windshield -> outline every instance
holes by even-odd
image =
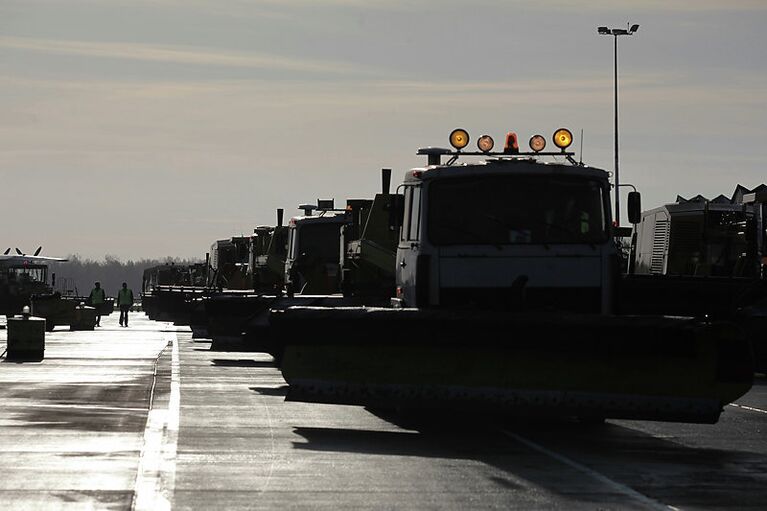
[[[746,233],[747,229],[747,214],[741,211],[711,211],[708,216],[705,235],[709,245],[708,263],[711,275],[729,276],[733,274],[737,261],[746,255],[747,249]]]
[[[7,269],[7,278],[9,282],[26,283],[31,283],[35,282],[40,283],[45,283],[47,278],[47,268],[39,266],[31,266],[29,267],[12,267]]]
[[[300,227],[298,235],[298,242],[299,248],[298,253],[293,256],[301,255],[322,260],[333,261],[338,261],[340,252],[340,224],[336,223],[317,223],[315,224],[307,224]]]
[[[668,259],[668,273],[675,274],[719,276],[729,276],[736,275],[743,269],[738,267],[738,261],[745,261],[748,254],[748,240],[746,234],[750,227],[747,213],[740,211],[715,211],[701,211],[672,218],[670,247]]]
[[[433,183],[430,188],[428,210],[428,231],[430,240],[434,245],[479,244],[503,245],[510,244],[585,243],[603,242],[607,237],[605,214],[606,201],[600,181],[577,177],[555,176],[510,175],[444,179]]]

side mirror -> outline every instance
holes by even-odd
[[[634,191],[628,193],[628,214],[629,222],[633,224],[638,224],[641,220],[641,193]]]

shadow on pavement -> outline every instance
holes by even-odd
[[[767,455],[763,453],[686,445],[627,427],[609,423],[597,426],[564,420],[530,421],[479,416],[420,413],[398,414],[392,411],[372,410],[375,415],[409,431],[377,431],[330,428],[297,427],[293,432],[306,439],[306,443],[294,442],[294,448],[322,451],[474,460],[488,465],[570,499],[604,504],[600,496],[588,491],[573,491],[573,485],[584,484],[609,492],[588,470],[594,471],[660,502],[682,507],[743,509],[748,508],[759,509],[767,500]],[[503,487],[515,486],[514,481],[501,478],[496,474],[487,476]],[[542,447],[538,450],[514,439],[514,434]],[[587,469],[577,469],[556,457],[562,456]]]
[[[212,365],[218,366],[229,367],[267,367],[271,368],[275,367],[274,361],[261,361],[250,359],[212,359]]]
[[[258,393],[262,395],[273,396],[286,396],[288,389],[288,385],[282,385],[277,387],[249,387],[250,390]]]

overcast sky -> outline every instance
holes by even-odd
[[[379,168],[393,167],[396,183],[407,169],[424,163],[414,154],[418,146],[443,145],[454,127],[465,127],[474,139],[487,132],[500,141],[507,130],[515,130],[523,142],[539,131],[548,138],[557,127],[568,126],[577,136],[584,130],[583,161],[610,171],[613,167],[612,38],[597,36],[596,26],[639,23],[638,34],[620,39],[621,180],[641,188],[645,209],[675,200],[676,195],[730,195],[738,182],[750,187],[767,180],[759,153],[767,139],[766,1],[762,0],[528,1],[228,0],[0,0],[0,244],[30,251],[43,244],[47,255],[79,254],[97,258],[109,254],[124,258],[204,255],[213,240],[250,232],[255,225],[273,223],[277,206],[295,215],[297,204],[323,198],[369,197],[379,189]]]

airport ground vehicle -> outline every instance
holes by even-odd
[[[150,319],[154,319],[162,321],[173,321],[186,316],[186,307],[185,302],[188,294],[201,294],[205,289],[205,283],[207,276],[207,265],[197,263],[190,265],[178,265],[170,263],[145,269],[142,278],[142,289],[141,296],[142,308]]]
[[[260,226],[255,229],[249,252],[249,271],[251,287],[255,292],[274,292],[278,294],[282,292],[284,285],[284,269],[288,246],[288,228],[283,225],[284,210],[280,208],[277,211],[277,226]]]
[[[291,297],[296,294],[311,295],[325,295],[340,292],[340,267],[339,258],[341,242],[341,228],[350,221],[345,210],[336,210],[332,200],[326,201],[319,200],[317,206],[311,205],[298,206],[306,212],[303,216],[295,217],[290,220],[288,235],[288,247],[285,265],[285,283],[286,293]],[[317,210],[317,215],[311,214]]]
[[[304,215],[292,219],[289,226],[282,226],[282,210],[278,210],[276,227],[261,226],[256,228],[251,238],[249,264],[252,288],[247,290],[210,290],[203,296],[192,300],[193,318],[191,324],[197,334],[213,339],[215,347],[245,345],[252,349],[279,354],[279,341],[269,335],[269,311],[295,305],[381,304],[387,302],[394,288],[394,258],[397,236],[394,230],[389,229],[389,219],[401,205],[401,196],[389,194],[390,170],[384,172],[384,191],[372,199],[348,199],[344,209],[336,211],[331,201],[318,201],[317,205],[303,205]],[[286,297],[283,285],[286,275],[291,296]],[[344,286],[345,298],[338,292]],[[391,261],[387,267],[386,257]]]
[[[0,314],[9,316],[20,314],[23,307],[31,305],[31,297],[36,294],[44,294],[53,292],[48,284],[48,266],[47,262],[52,260],[65,261],[61,259],[40,257],[38,251],[33,257],[21,253],[10,255],[10,247],[0,258]]]
[[[767,325],[767,249],[765,243],[765,204],[767,200],[767,186],[761,185],[751,190],[738,185],[730,198],[721,195],[711,201],[700,195],[688,200],[678,196],[676,202],[644,212],[638,226],[635,240],[633,272],[622,279],[620,285],[621,311],[625,313],[681,315],[732,320],[744,328],[754,347],[757,370],[767,372],[767,341],[763,334]]]
[[[559,151],[544,153],[545,139],[538,134],[530,139],[531,152],[519,153],[515,134],[509,134],[503,152],[492,152],[492,138],[480,137],[477,152],[464,151],[469,137],[465,130],[455,130],[450,137],[454,150],[427,147],[417,152],[428,157],[428,166],[407,171],[404,181],[404,210],[396,256],[396,294],[390,307],[290,307],[272,311],[271,326],[284,345],[280,369],[289,385],[288,400],[407,408],[441,407],[571,416],[593,419],[611,417],[715,423],[724,405],[745,393],[752,383],[752,361],[749,344],[731,323],[646,315],[633,317],[615,315],[620,267],[611,228],[608,172],[576,163],[566,149],[573,140],[569,130],[559,129],[552,138]],[[458,158],[482,156],[484,161],[456,164]],[[559,157],[565,162],[544,163],[546,157]],[[639,218],[636,207],[629,216]]]
[[[330,282],[327,288],[331,293],[319,294],[297,293],[286,296],[265,297],[264,307],[248,321],[244,339],[249,350],[269,353],[280,361],[284,346],[283,339],[278,335],[273,335],[270,320],[275,312],[298,306],[342,307],[347,306],[380,306],[388,303],[394,291],[394,262],[398,233],[390,224],[402,214],[402,194],[390,194],[390,169],[382,169],[382,191],[372,199],[347,199],[345,210],[333,212],[332,222],[325,224],[335,226],[312,232],[311,236],[302,237],[301,222],[296,222],[295,232],[290,238],[293,248],[309,253],[326,253],[327,258],[304,259],[299,267],[306,275],[319,276],[320,283]],[[337,264],[340,269],[340,287],[337,287],[335,276],[329,280],[327,268],[331,265],[334,271]],[[336,249],[335,258],[331,252],[335,245]],[[329,202],[325,202],[326,208],[331,206]],[[334,228],[340,225],[339,231]]]
[[[32,314],[46,319],[46,328],[50,331],[61,325],[83,328],[93,328],[88,322],[82,323],[76,310],[81,302],[81,297],[64,297],[52,289],[55,284],[55,274],[51,274],[51,286],[48,277],[48,262],[66,262],[63,258],[40,256],[41,247],[32,255],[25,254],[17,248],[14,255],[10,254],[10,247],[0,258],[0,313],[8,316],[20,314],[24,306],[31,306]]]
[[[710,201],[700,195],[688,200],[679,196],[674,204],[669,204],[644,212],[639,224],[635,252],[635,263],[634,274],[692,275],[710,277],[738,277],[751,278],[761,276],[763,264],[761,260],[764,242],[763,203],[756,202],[758,193],[762,195],[767,193],[767,186],[761,185],[752,190],[739,185],[730,199],[722,195]],[[745,202],[743,198],[750,198],[751,202]]]
[[[195,311],[191,324],[207,337],[211,338],[217,346],[242,344],[244,332],[248,323],[254,317],[267,311],[271,303],[283,294],[285,260],[288,248],[288,229],[283,223],[284,209],[277,209],[277,223],[274,227],[266,226],[255,227],[253,234],[250,238],[248,262],[248,279],[251,288],[244,290],[212,290],[194,304]]]
[[[395,268],[397,244],[399,235],[394,220],[402,215],[403,195],[390,193],[391,169],[382,169],[382,191],[371,200],[351,200],[347,203],[350,219],[342,231],[341,288],[344,297],[358,297],[377,298],[386,301],[395,293]]]
[[[337,302],[341,294],[331,299],[326,296],[338,292],[343,284],[346,293],[357,298],[376,294],[380,300],[387,300],[393,289],[393,263],[396,244],[396,232],[388,227],[392,212],[390,201],[402,197],[389,194],[390,171],[386,170],[384,182],[384,193],[377,194],[374,199],[350,199],[343,210],[334,210],[333,201],[318,201],[317,205],[301,205],[304,215],[292,219],[289,226],[283,226],[283,209],[277,209],[277,226],[258,226],[248,239],[247,280],[250,284],[247,289],[230,289],[223,284],[230,279],[219,279],[222,261],[236,260],[235,238],[215,242],[207,281],[219,284],[205,288],[189,287],[187,280],[180,278],[180,267],[157,267],[145,270],[143,302],[148,314],[154,319],[170,320],[180,324],[190,324],[197,335],[213,338],[214,342],[230,345],[241,341],[247,326],[253,326],[251,334],[266,325],[270,307]],[[293,296],[289,300],[284,298],[286,287]]]
[[[213,340],[230,345],[239,343],[247,345],[248,349],[267,352],[279,356],[273,346],[275,339],[270,335],[269,320],[270,309],[299,304],[327,303],[326,295],[338,293],[340,284],[340,259],[341,230],[349,221],[349,211],[335,209],[332,200],[318,200],[317,205],[301,205],[304,215],[292,218],[285,229],[281,224],[281,215],[278,211],[278,225],[275,229],[262,267],[268,276],[265,281],[267,285],[260,289],[254,289],[252,295],[223,295],[211,297],[206,301],[209,331]],[[279,278],[275,273],[279,267],[281,271]],[[219,326],[213,329],[214,322]]]
[[[251,236],[238,236],[227,239],[219,240],[212,244],[209,255],[209,268],[207,285],[214,288],[239,289],[245,289],[249,288],[248,275],[249,247],[251,242]]]

